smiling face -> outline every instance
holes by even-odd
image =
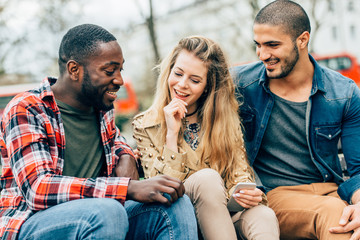
[[[99,44],[98,54],[89,58],[84,66],[83,75],[83,79],[81,87],[81,92],[78,97],[79,101],[88,106],[94,107],[100,110],[107,110],[111,109],[116,98],[116,94],[123,82],[121,71],[123,68],[124,61],[120,45],[115,41],[104,43]]]
[[[290,35],[284,32],[281,26],[274,26],[266,24],[254,24],[254,41],[256,45],[256,52],[259,58],[265,65],[268,78],[273,79],[284,78],[291,74],[296,66],[298,62],[299,58],[299,51],[297,46],[295,42]]]
[[[187,109],[189,114],[197,110],[197,101],[203,93],[205,89],[207,82],[207,75],[208,69],[204,62],[197,57],[193,54],[186,50],[182,50],[179,54],[172,69],[168,78],[168,83],[171,99],[178,98],[184,101],[188,104]]]

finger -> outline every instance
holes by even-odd
[[[168,193],[171,197],[172,201],[176,201],[178,198],[183,196],[185,191],[184,185],[183,184],[179,179],[164,175],[160,176],[158,176],[158,180],[160,185],[159,187],[159,191],[166,193]]]
[[[339,221],[339,225],[342,226],[346,226],[344,225],[348,224],[350,218],[353,211],[354,211],[352,206],[346,206],[343,211],[342,215]]]
[[[182,100],[180,99],[173,99],[170,103],[169,105],[171,106],[175,106],[179,108],[179,112],[183,113],[184,114],[180,116],[185,116],[185,113],[187,113],[187,106],[188,104]]]
[[[254,204],[256,205],[252,204],[249,204],[251,203],[241,200],[236,200],[238,203],[239,204],[243,207],[246,208],[250,208],[255,206],[259,204]]]
[[[155,193],[154,194],[152,198],[152,202],[158,202],[165,205],[170,206],[171,204],[170,199],[168,197],[164,196],[164,193],[158,191]]]
[[[259,202],[257,201],[250,201],[245,199],[241,199],[240,198],[239,203],[243,204],[247,204],[245,205],[253,207],[259,205]]]
[[[184,100],[177,98],[173,98],[170,103],[173,102],[178,102],[184,105],[184,106],[188,106],[188,105]]]
[[[178,197],[182,197],[184,195],[185,191],[185,189],[183,183],[179,179],[164,175],[164,177],[166,180],[165,185],[170,187],[174,189],[175,190]]]
[[[344,227],[339,227],[341,226],[337,227],[332,227],[328,230],[332,233],[336,233],[337,234],[342,233],[346,233],[346,230],[345,232]]]
[[[185,110],[180,107],[182,106],[178,106],[177,105],[173,106],[170,106],[165,109],[164,107],[164,111],[165,115],[172,116],[176,117],[177,115],[181,118],[183,118],[184,117],[186,112],[185,111]]]
[[[262,201],[262,197],[258,195],[256,196],[249,195],[244,193],[241,193],[241,190],[240,192],[235,194],[234,197],[236,199],[245,201],[258,203]]]
[[[252,197],[248,198],[243,198],[245,197],[237,194],[235,194],[234,198],[239,204],[242,203],[243,203],[250,206],[255,206],[259,204],[259,203],[262,199],[261,197],[259,198],[255,197],[257,198]]]
[[[176,201],[179,197],[177,192],[174,188],[170,187],[169,187],[163,192],[166,194],[168,194],[169,200],[172,203]]]
[[[352,235],[350,239],[351,240],[359,240],[360,238],[360,231],[355,231]]]
[[[360,224],[358,220],[353,220],[351,221],[347,224],[344,226],[342,226],[345,232],[348,232],[356,229],[359,228]]]
[[[241,194],[249,195],[255,197],[262,196],[262,192],[263,193],[260,189],[254,188],[256,189],[242,189],[238,192]]]

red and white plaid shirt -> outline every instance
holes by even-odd
[[[0,236],[4,239],[15,239],[23,223],[36,211],[43,210],[55,205],[77,199],[90,198],[112,198],[124,203],[126,197],[129,178],[111,177],[120,155],[125,154],[133,155],[131,148],[120,140],[120,133],[114,122],[113,111],[100,112],[100,118],[101,134],[107,166],[106,177],[90,178],[81,178],[62,176],[64,160],[65,142],[64,128],[61,119],[60,112],[50,87],[57,79],[51,78],[45,78],[39,88],[18,95],[9,103],[5,110],[1,124],[1,133],[0,142],[2,161],[2,173],[0,181],[1,186],[0,211]]]

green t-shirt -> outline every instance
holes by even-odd
[[[99,176],[104,159],[103,147],[101,137],[98,117],[93,108],[92,110],[86,112],[72,107],[58,100],[57,103],[60,110],[65,132],[65,139],[66,143],[65,148],[65,154],[63,174],[65,176],[72,176],[82,178],[93,178]]]

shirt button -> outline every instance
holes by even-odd
[[[171,159],[175,160],[174,159],[176,158],[175,155],[171,155]]]
[[[183,163],[182,161],[181,166],[184,167],[185,165],[184,161]]]
[[[327,173],[325,176],[326,179],[329,177]]]
[[[150,158],[154,156],[153,155],[152,153],[149,153],[149,156]]]
[[[330,138],[333,136],[330,134],[327,136]]]
[[[161,160],[164,160],[166,158],[163,156],[161,156]]]

